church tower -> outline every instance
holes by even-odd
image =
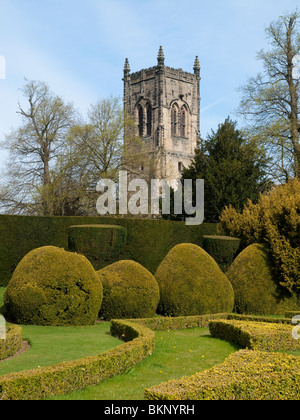
[[[157,163],[155,174],[155,178],[179,179],[183,168],[189,166],[190,162],[194,155],[194,151],[200,138],[200,65],[198,57],[196,57],[192,74],[179,69],[172,68],[165,66],[164,48],[160,47],[156,66],[133,73],[131,71],[128,59],[126,59],[124,69],[124,109],[127,114],[132,116],[136,122],[137,133],[149,147],[149,153],[156,157]]]

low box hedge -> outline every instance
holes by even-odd
[[[274,353],[244,350],[240,350],[227,358],[225,362],[212,368],[189,377],[171,381],[162,384],[145,390],[145,399],[150,400],[300,400],[300,358],[281,353]]]
[[[251,321],[256,322],[260,322],[276,324],[291,324],[292,320],[290,318],[263,316],[249,315],[229,314],[227,319],[230,320]]]
[[[209,325],[210,333],[213,337],[236,343],[244,348],[248,348],[250,350],[275,351],[300,350],[300,340],[295,340],[292,335],[293,326],[284,324],[275,324],[259,322],[228,320],[224,320],[220,321],[211,321]]]
[[[224,319],[228,318],[229,314],[223,313],[225,314],[218,314],[200,315],[192,316],[172,317],[162,317],[160,316],[152,318],[137,319],[131,320],[150,329],[156,331],[160,331],[177,330],[195,328],[204,328],[208,327],[211,320]]]
[[[20,349],[22,345],[22,327],[15,325],[7,325],[6,328],[6,337],[4,341],[4,339],[0,339],[0,360],[3,360],[16,354]]]
[[[154,332],[145,327],[132,322],[121,320],[111,321],[111,333],[127,342],[98,356],[84,358],[79,360],[57,364],[52,366],[0,376],[0,400],[39,400],[54,395],[69,393],[76,389],[81,389],[90,385],[95,385],[99,383],[103,380],[127,371],[153,353],[155,346],[155,336]]]

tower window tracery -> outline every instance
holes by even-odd
[[[152,111],[151,107],[149,103],[147,103],[146,108],[147,124],[147,136],[151,136],[152,132]]]
[[[187,115],[185,106],[184,105],[181,109],[180,118],[180,136],[182,137],[186,137],[186,123]]]
[[[178,116],[178,108],[177,104],[173,104],[171,111],[171,132],[172,136],[177,136],[178,132],[177,134]]]
[[[138,108],[138,126],[139,136],[142,137],[143,137],[143,133],[144,121],[143,109],[141,105],[139,105]]]

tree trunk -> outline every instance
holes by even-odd
[[[50,199],[50,192],[49,190],[51,182],[50,174],[49,161],[48,153],[44,153],[43,160],[44,167],[43,186],[42,202],[43,214],[45,216],[50,216],[52,215],[52,211]]]
[[[299,96],[297,92],[297,81],[293,77],[293,62],[294,54],[292,42],[292,36],[294,28],[295,22],[295,18],[291,17],[289,21],[289,25],[287,31],[287,61],[288,77],[288,81],[290,100],[291,111],[289,119],[290,121],[290,126],[291,140],[293,145],[294,157],[295,176],[300,178],[300,152],[299,133],[298,129],[299,125],[298,116],[298,106]]]

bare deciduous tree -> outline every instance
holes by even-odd
[[[272,47],[270,51],[261,50],[258,54],[258,59],[263,62],[264,72],[250,79],[247,85],[241,89],[243,96],[239,113],[247,118],[249,122],[248,131],[255,140],[264,147],[270,159],[270,173],[276,178],[283,180],[295,177],[300,177],[300,151],[299,134],[300,130],[299,111],[299,91],[300,81],[293,77],[294,57],[300,54],[300,41],[299,26],[300,12],[296,12],[284,15],[274,22],[266,29],[266,34]]]
[[[27,81],[22,91],[27,104],[26,107],[20,104],[18,111],[22,118],[22,125],[10,133],[2,144],[2,147],[9,151],[9,162],[6,175],[6,186],[1,188],[0,197],[1,204],[7,212],[15,214],[25,213],[29,214],[52,215],[50,194],[51,180],[51,169],[57,158],[62,152],[66,135],[74,121],[75,112],[72,104],[65,104],[61,98],[51,93],[48,85],[41,81]]]

